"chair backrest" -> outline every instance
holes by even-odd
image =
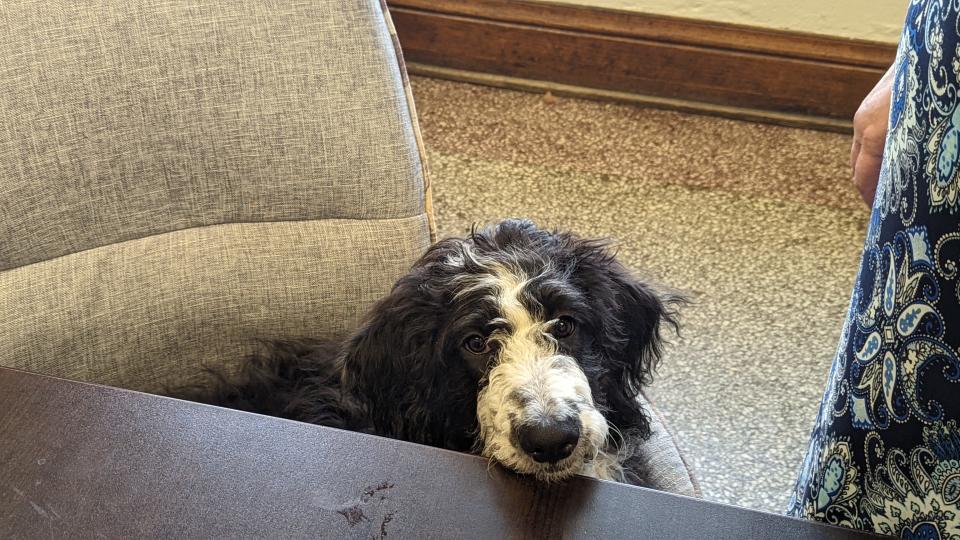
[[[363,311],[389,288],[429,244],[431,227],[421,145],[409,87],[385,5],[377,0],[294,2],[251,0],[188,0],[173,2],[11,0],[0,12],[0,364],[64,377],[151,391],[194,374],[198,365],[238,360],[263,338],[339,335],[355,326]]]

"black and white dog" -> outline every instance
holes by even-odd
[[[445,239],[434,245],[372,310],[358,330],[342,343],[298,342],[273,345],[268,354],[248,359],[238,377],[217,375],[210,380],[173,394],[199,401],[308,422],[359,431],[483,455],[515,471],[551,482],[578,474],[641,484],[645,473],[637,467],[633,449],[649,434],[649,419],[636,398],[641,386],[648,383],[661,354],[661,323],[677,328],[676,309],[684,300],[678,295],[658,292],[629,273],[601,241],[580,239],[571,234],[541,230],[528,221],[508,220],[460,238]]]

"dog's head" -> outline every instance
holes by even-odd
[[[542,231],[528,221],[509,220],[473,233],[468,238],[443,240],[430,249],[375,308],[359,332],[348,343],[343,370],[344,387],[365,404],[378,432],[395,437],[456,449],[477,451],[516,471],[550,481],[581,472],[602,450],[615,445],[620,431],[647,432],[649,422],[636,400],[640,387],[648,382],[661,352],[660,323],[676,325],[673,307],[681,298],[660,294],[634,277],[617,261],[602,242],[579,239],[571,234]]]

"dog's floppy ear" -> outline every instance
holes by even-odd
[[[610,270],[613,280],[617,287],[621,319],[628,338],[624,352],[625,359],[634,359],[627,362],[624,372],[625,381],[638,389],[642,385],[652,383],[652,375],[661,358],[663,343],[661,331],[664,324],[672,327],[675,332],[680,332],[676,309],[687,302],[686,298],[679,294],[655,290],[651,285],[633,276],[622,267]]]
[[[578,253],[579,279],[586,281],[585,289],[591,292],[604,328],[600,340],[604,356],[606,374],[601,382],[610,412],[607,418],[620,429],[638,429],[644,436],[649,430],[649,422],[636,399],[641,387],[651,382],[653,373],[660,360],[663,347],[662,325],[667,325],[679,334],[678,308],[687,303],[687,298],[677,293],[658,290],[650,284],[635,276],[614,258],[603,242],[582,240],[576,242],[574,250]]]
[[[457,436],[461,420],[451,416],[463,413],[469,419],[475,418],[475,396],[471,404],[450,403],[463,393],[454,387],[461,383],[458,370],[445,366],[438,341],[445,309],[442,268],[444,253],[455,247],[451,241],[442,241],[425,254],[412,270],[396,283],[390,294],[377,303],[356,333],[347,341],[342,357],[343,364],[341,378],[344,390],[366,408],[366,414],[379,434],[426,444],[454,446],[450,438]]]

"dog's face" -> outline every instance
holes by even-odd
[[[370,406],[368,413],[380,433],[414,441],[479,452],[516,471],[547,480],[560,479],[598,466],[599,453],[610,451],[622,431],[646,432],[647,420],[635,399],[640,386],[647,382],[660,353],[659,325],[664,321],[675,324],[669,306],[673,298],[664,298],[631,276],[599,242],[576,239],[572,235],[542,231],[527,221],[509,220],[462,239],[447,239],[435,245],[375,308],[371,318],[349,344],[344,362],[345,387]]]

